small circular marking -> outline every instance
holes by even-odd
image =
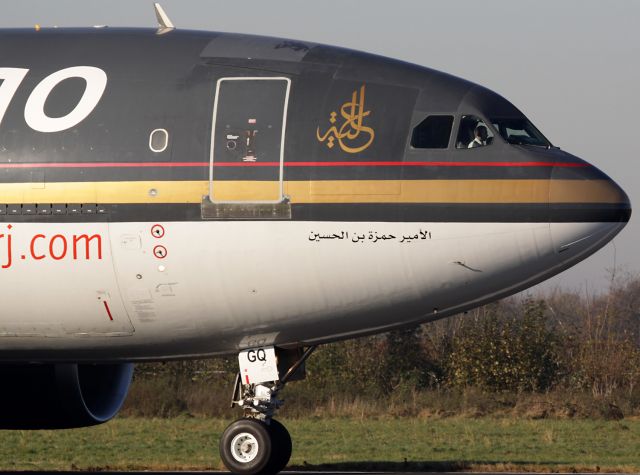
[[[158,245],[153,248],[153,253],[155,257],[159,259],[163,259],[166,258],[167,254],[167,250],[164,246],[160,245]]]
[[[158,265],[158,271],[163,272],[167,269],[166,268],[164,265],[160,265],[159,267]]]
[[[165,233],[165,230],[163,226],[159,224],[156,224],[152,226],[151,231],[152,236],[159,239],[160,238],[164,237]]]
[[[143,276],[141,274],[137,274],[136,277],[138,280],[141,280]]]
[[[153,188],[149,190],[149,196],[154,197],[155,197],[159,194],[158,193],[157,189]]]

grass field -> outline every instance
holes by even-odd
[[[485,417],[476,419],[467,418],[419,419],[406,418],[350,419],[308,418],[282,421],[290,430],[294,443],[294,452],[290,466],[298,468],[344,470],[376,470],[477,469],[482,470],[603,471],[640,472],[640,421],[543,420],[499,419]],[[165,470],[222,468],[217,449],[218,437],[229,421],[199,418],[153,419],[119,418],[109,423],[93,428],[59,431],[0,431],[0,470],[142,469]]]

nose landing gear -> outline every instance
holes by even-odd
[[[244,412],[244,417],[235,421],[226,428],[222,435],[219,446],[221,459],[226,467],[233,473],[239,475],[275,475],[286,467],[292,453],[292,441],[287,429],[279,422],[271,417],[284,402],[276,397],[288,381],[304,378],[304,371],[299,371],[316,346],[309,348],[301,354],[299,350],[289,351],[277,350],[273,347],[247,350],[239,353],[240,372],[236,378],[231,406],[240,406]],[[280,377],[281,370],[285,376]],[[294,361],[290,366],[286,363]]]

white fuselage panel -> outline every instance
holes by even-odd
[[[0,358],[7,360],[32,356],[34,360],[156,359],[229,353],[253,343],[287,345],[329,341],[440,318],[531,285],[556,273],[595,250],[622,227],[623,223],[402,223],[209,221],[156,223],[15,224],[0,240],[0,271],[5,298],[0,319]]]

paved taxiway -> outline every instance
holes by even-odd
[[[519,472],[441,472],[434,471],[428,472],[419,472],[415,471],[411,472],[373,471],[283,471],[282,475],[376,475],[380,474],[389,475],[431,475],[435,474],[442,475],[541,475],[549,475],[549,473]],[[227,474],[230,472],[214,471],[203,471],[189,472],[185,471],[175,472],[167,471],[161,472],[145,471],[123,472],[113,472],[101,471],[99,475],[200,475],[208,473],[217,474]],[[2,472],[2,475],[42,475],[47,473],[51,473],[57,475],[96,475],[95,471],[86,472],[80,471],[70,471],[66,472],[62,471],[51,472],[45,471],[21,471],[17,472]],[[593,475],[596,473],[599,475],[620,475],[606,472],[569,472],[573,475]],[[627,475],[640,475],[640,474],[624,474]]]

